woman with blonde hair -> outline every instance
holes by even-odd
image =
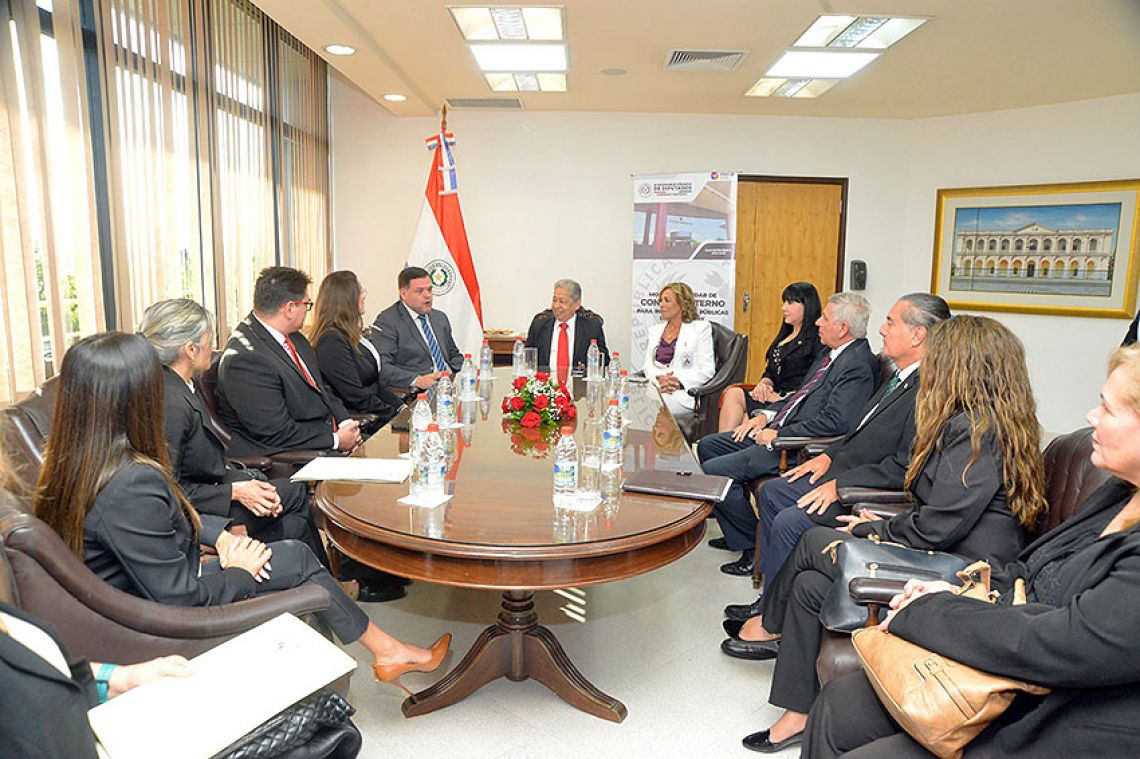
[[[921,549],[950,552],[971,560],[986,560],[997,567],[1013,559],[1021,548],[1026,530],[1033,527],[1046,509],[1039,427],[1022,344],[1012,332],[991,318],[961,315],[935,325],[929,332],[923,364],[923,380],[916,399],[916,436],[905,483],[917,502],[910,511],[890,519],[880,519],[867,512],[839,517],[845,524],[841,531],[819,526],[806,532],[763,596],[763,614],[744,623],[724,622],[731,637],[721,647],[747,659],[777,658],[769,702],[786,710],[770,728],[744,738],[745,747],[767,753],[801,743],[808,712],[819,691],[814,667],[822,636],[818,617],[824,598],[838,577],[838,567],[825,548],[838,540],[872,537]]]
[[[407,670],[430,671],[440,665],[451,638],[444,634],[430,650],[399,641],[376,626],[346,594],[303,542],[284,540],[267,544],[228,532],[226,518],[197,513],[172,476],[164,428],[162,369],[156,352],[143,336],[111,332],[84,338],[69,349],[62,360],[59,396],[35,497],[35,515],[58,532],[66,544],[101,579],[120,590],[171,606],[214,606],[308,583],[318,584],[329,592],[332,604],[316,614],[343,643],[358,641],[371,653],[377,679],[394,680]],[[200,562],[199,543],[215,547],[218,560]]]
[[[687,393],[686,389],[697,387],[711,379],[716,372],[711,326],[709,322],[698,318],[697,306],[691,288],[683,283],[675,282],[664,285],[659,292],[659,305],[662,322],[649,329],[648,348],[642,373],[658,386],[665,403],[675,418],[691,414],[695,405],[695,399]]]
[[[949,583],[911,581],[891,603],[892,610],[884,624],[892,634],[979,670],[1052,688],[1045,696],[1017,695],[1012,706],[964,749],[965,757],[1096,756],[1135,756],[1140,737],[1135,718],[1140,712],[1140,560],[1140,461],[1135,441],[1140,440],[1140,347],[1126,347],[1113,352],[1099,404],[1086,417],[1093,429],[1091,462],[1112,477],[1089,497],[1078,513],[1034,541],[1012,563],[994,567],[990,586],[1004,594],[992,605],[944,591],[954,589]],[[811,757],[917,757],[929,754],[892,720],[860,670],[829,683],[812,709],[803,755]],[[1027,604],[1013,605],[1010,601],[1016,580],[1024,581]]]
[[[351,413],[376,414],[381,419],[367,431],[371,432],[391,419],[400,409],[402,402],[394,393],[379,383],[380,361],[379,353],[365,332],[362,316],[365,310],[366,292],[353,271],[343,270],[328,274],[320,285],[314,307],[315,317],[308,337],[317,354],[321,375]]]

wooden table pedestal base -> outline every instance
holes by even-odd
[[[458,665],[436,684],[405,699],[401,708],[406,718],[425,714],[458,702],[488,683],[504,676],[516,682],[532,678],[543,684],[569,704],[592,715],[614,722],[622,722],[628,713],[624,705],[596,688],[575,668],[552,632],[539,624],[531,591],[505,591],[503,595],[502,608],[496,624],[484,630]]]

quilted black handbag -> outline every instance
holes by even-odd
[[[967,562],[960,557],[952,554],[908,547],[900,544],[878,541],[874,537],[869,539],[856,538],[831,544],[823,550],[832,554],[832,560],[840,565],[838,577],[825,598],[820,613],[821,625],[834,632],[850,632],[863,626],[867,619],[867,608],[854,603],[848,588],[851,579],[867,577],[903,581],[912,579],[956,581],[957,573],[967,567]]]
[[[264,759],[271,757],[342,759],[350,759],[359,753],[361,742],[360,734],[349,718],[356,710],[337,693],[326,689],[320,689],[266,721],[217,755],[216,759]]]

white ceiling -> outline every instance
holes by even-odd
[[[568,93],[517,93],[527,110],[609,111],[797,115],[838,117],[913,118],[1021,107],[1140,92],[1140,0],[564,0],[570,63]],[[307,45],[325,56],[331,66],[398,117],[436,114],[444,98],[510,97],[513,93],[491,93],[448,12],[444,0],[253,0],[261,8]],[[824,13],[929,16],[931,20],[887,51],[879,60],[816,99],[744,98],[743,94],[819,15]],[[676,48],[749,50],[739,70],[728,73],[663,72],[662,65],[669,50]],[[326,55],[322,47],[333,42],[351,45],[359,52],[345,59]],[[385,92],[407,95],[404,104],[380,100]],[[624,68],[629,73],[619,77],[601,75],[604,68]]]

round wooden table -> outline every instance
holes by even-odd
[[[487,683],[504,676],[514,681],[535,678],[577,709],[617,723],[626,717],[625,705],[594,687],[572,664],[555,635],[537,622],[533,591],[607,583],[638,575],[674,562],[700,544],[711,503],[619,492],[609,494],[595,510],[586,513],[555,508],[552,497],[552,466],[558,430],[524,430],[504,422],[499,405],[510,384],[509,370],[497,370],[496,380],[479,383],[480,400],[460,404],[460,427],[448,433],[450,502],[431,509],[405,506],[396,501],[407,494],[407,485],[326,482],[317,488],[317,504],[324,514],[329,537],[343,553],[375,568],[425,582],[504,591],[498,620],[483,631],[457,666],[436,684],[405,699],[402,712],[410,718],[456,703]],[[699,471],[699,467],[654,386],[634,387],[625,438],[624,474],[643,468]],[[600,426],[588,420],[588,411],[598,403],[580,379],[572,382],[580,415],[574,434],[579,446],[596,442]],[[366,442],[359,455],[388,459],[407,449],[407,434],[383,429]]]

